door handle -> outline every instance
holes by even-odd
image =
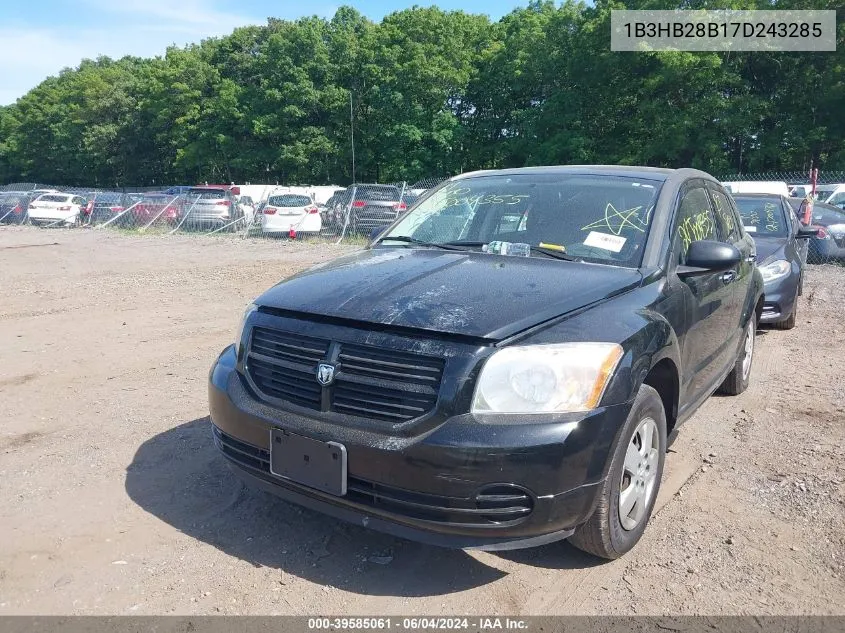
[[[732,282],[736,277],[736,271],[731,270],[724,273],[720,276],[720,280],[725,284]]]

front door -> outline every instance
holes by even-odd
[[[727,364],[733,357],[731,316],[735,306],[733,283],[739,273],[738,269],[701,274],[680,279],[674,276],[673,284],[681,288],[685,298],[686,326],[680,341],[683,369],[685,404],[689,404],[709,395],[717,386]],[[681,189],[673,229],[672,263],[676,266],[685,264],[687,251],[692,242],[700,240],[720,240],[711,202],[703,181],[691,180]]]

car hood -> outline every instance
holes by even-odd
[[[537,324],[638,286],[643,276],[635,269],[554,260],[537,257],[510,257],[471,252],[454,252],[425,249],[390,248],[366,250],[315,267],[279,283],[256,300],[256,304],[299,315],[318,315],[338,319],[493,340],[500,340]]]
[[[787,237],[761,237],[754,237],[754,241],[756,246],[756,260],[758,264],[762,264],[772,258],[781,259],[785,257],[783,250],[787,243]]]

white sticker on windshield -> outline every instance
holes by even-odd
[[[621,251],[627,239],[620,236],[612,235],[594,231],[591,231],[583,243],[585,246],[589,246],[617,253]]]
[[[745,231],[749,233],[753,233],[757,231],[756,226],[744,226]]]

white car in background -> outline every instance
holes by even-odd
[[[736,181],[732,182],[723,182],[721,183],[729,193],[734,194],[757,193],[780,195],[786,197],[790,197],[789,188],[786,182],[778,181]]]
[[[81,223],[83,214],[88,204],[86,199],[78,195],[62,193],[46,193],[37,197],[29,203],[28,212],[29,221],[33,224],[42,225],[56,224],[77,225]]]
[[[840,184],[825,198],[821,199],[828,204],[836,206],[845,210],[845,185]]]
[[[251,196],[245,195],[241,195],[239,199],[239,203],[243,211],[245,220],[245,225],[248,227],[252,225],[254,220],[256,205]]]
[[[274,192],[268,198],[261,210],[261,224],[263,233],[293,235],[300,233],[309,233],[318,234],[322,228],[322,219],[317,205],[310,196],[296,193]]]
[[[790,185],[789,187],[790,197],[804,198],[812,194],[812,184],[804,184],[802,185]]]

